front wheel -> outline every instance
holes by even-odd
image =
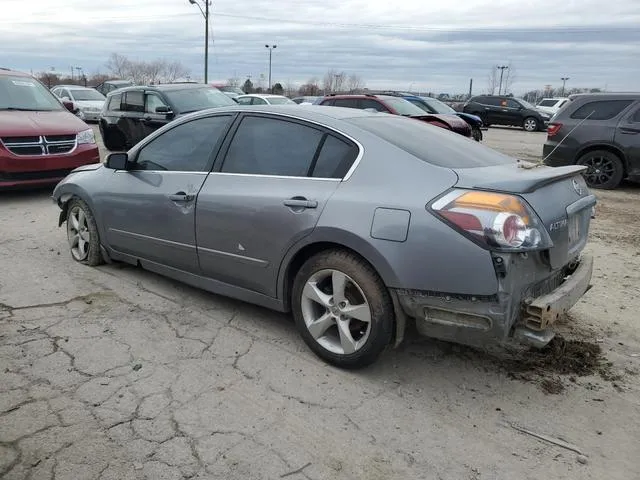
[[[295,277],[292,295],[292,309],[296,324],[305,342],[314,353],[329,363],[342,368],[359,368],[372,364],[392,340],[394,312],[390,295],[381,279],[371,266],[355,254],[340,250],[331,250],[317,254],[306,261]]]
[[[71,254],[73,259],[78,262],[92,266],[96,266],[104,262],[101,253],[99,235],[95,219],[88,205],[82,200],[78,198],[71,199],[67,211],[67,236]]]
[[[526,117],[523,123],[523,129],[529,132],[534,132],[538,130],[539,128],[539,124],[537,119],[533,117]]]
[[[588,167],[586,171],[583,175],[588,186],[592,188],[605,189],[615,189],[620,183],[624,176],[624,167],[622,161],[618,156],[611,152],[603,150],[596,150],[583,155],[578,159],[577,164]]]

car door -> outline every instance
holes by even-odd
[[[623,151],[627,160],[628,172],[631,175],[640,175],[640,104],[636,104],[633,108],[632,113],[623,117],[617,126],[615,136],[615,142]]]
[[[481,112],[481,116],[485,124],[502,124],[500,113],[501,99],[497,97],[486,96],[484,97],[479,97],[477,101],[478,101]]]
[[[121,110],[120,115],[117,122],[118,128],[124,135],[127,148],[136,144],[145,137],[142,121],[144,114],[144,92],[141,90],[131,90],[122,93]]]
[[[166,112],[163,113],[155,112],[158,107],[170,109],[168,104],[159,93],[148,91],[145,94],[145,116],[140,120],[142,132],[144,136],[143,138],[149,135],[171,121]]]
[[[196,229],[199,259],[203,273],[209,277],[272,297],[276,296],[276,281],[281,260],[292,245],[312,232],[327,201],[337,188],[340,179],[321,171],[322,177],[313,176],[316,166],[327,162],[320,162],[321,150],[329,137],[327,132],[320,127],[291,119],[257,114],[244,114],[233,136],[224,147],[213,171],[208,177],[200,193],[196,207],[197,220]]]
[[[501,98],[499,101],[499,106],[494,111],[494,116],[497,120],[493,123],[504,125],[522,125],[521,114],[521,107],[519,103],[512,99]]]
[[[102,204],[103,217],[108,243],[115,250],[135,257],[193,273],[199,273],[195,236],[195,208],[197,195],[212,165],[214,153],[232,121],[233,115],[227,114],[201,118],[180,124],[145,144],[132,158],[132,168],[115,172],[98,201]]]

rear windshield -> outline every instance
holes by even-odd
[[[63,107],[53,94],[40,83],[34,79],[29,77],[15,76],[0,76],[0,110],[13,110],[46,111],[63,110]]]
[[[584,119],[588,117],[591,120],[608,120],[618,115],[632,103],[632,100],[604,100],[600,101],[595,101],[587,103],[581,107],[578,108],[570,117],[574,119]]]
[[[540,106],[545,106],[550,107],[555,105],[558,101],[556,100],[543,100],[537,105]]]
[[[424,161],[437,166],[452,168],[462,168],[483,167],[516,163],[516,160],[478,143],[457,134],[452,134],[439,127],[430,126],[425,122],[414,119],[385,114],[377,114],[369,116],[344,119],[354,125],[377,136],[412,155]]]

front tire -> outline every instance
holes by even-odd
[[[624,176],[624,167],[621,159],[613,153],[605,150],[594,150],[583,155],[578,159],[577,164],[587,167],[587,171],[583,173],[587,185],[591,188],[604,189],[608,190],[617,188]]]
[[[86,202],[78,198],[71,199],[67,211],[67,235],[71,256],[76,261],[91,266],[96,266],[102,264],[103,260],[100,248],[100,240],[96,222],[92,213]]]
[[[539,123],[537,119],[533,117],[528,117],[524,119],[523,123],[523,127],[525,131],[532,132],[538,131],[539,127]]]
[[[482,141],[483,137],[482,131],[481,131],[480,127],[475,126],[473,127],[472,128],[472,136],[474,140],[478,142]]]
[[[328,250],[307,259],[294,279],[292,295],[292,309],[295,322],[305,342],[314,353],[327,362],[341,368],[360,368],[373,364],[392,339],[394,313],[391,298],[383,282],[373,268],[359,256],[343,250]]]

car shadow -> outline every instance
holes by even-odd
[[[48,185],[49,186],[24,188],[0,189],[0,203],[5,203],[20,202],[30,200],[37,200],[44,199],[48,197],[50,198],[53,192],[54,186]]]

